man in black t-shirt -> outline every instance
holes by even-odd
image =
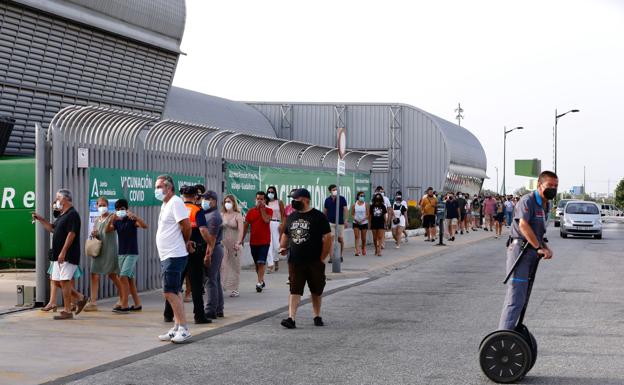
[[[281,325],[287,328],[292,329],[296,327],[295,320],[296,313],[306,282],[311,293],[315,326],[324,326],[323,320],[320,316],[321,304],[321,298],[326,281],[325,272],[325,262],[332,244],[330,224],[324,214],[310,206],[311,195],[307,189],[298,189],[291,195],[292,201],[292,207],[297,211],[288,216],[280,242],[280,255],[286,255],[289,248],[289,277],[290,285],[289,308],[289,317],[281,321]]]
[[[72,280],[80,262],[80,234],[81,222],[79,214],[74,208],[72,202],[72,196],[70,190],[62,189],[56,193],[55,209],[60,211],[60,214],[53,225],[39,214],[33,212],[32,216],[34,220],[38,220],[45,228],[49,232],[53,233],[52,242],[52,271],[51,280],[59,282],[62,290],[64,306],[64,310],[58,315],[53,317],[57,320],[70,319],[74,317],[71,308],[72,298],[75,298],[77,307],[76,314],[80,313],[88,301],[88,299],[73,288]]]
[[[455,236],[456,228],[460,215],[460,210],[456,200],[455,201],[453,193],[449,193],[445,204],[446,206],[446,216],[448,231],[449,232],[448,239],[450,241],[455,241]]]

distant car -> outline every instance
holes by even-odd
[[[565,206],[562,212],[560,234],[562,238],[566,238],[570,235],[587,236],[592,236],[597,239],[602,239],[602,225],[601,210],[599,205],[593,202],[585,201],[568,201]]]
[[[600,205],[601,211],[601,215],[604,216],[622,216],[623,214],[621,210],[617,207],[615,205],[609,204],[602,204]]]
[[[555,228],[560,226],[561,220],[560,222],[561,214],[567,202],[569,202],[573,200],[574,199],[563,199],[559,201],[555,211],[554,224]]]

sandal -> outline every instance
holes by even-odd
[[[230,297],[239,297],[240,293],[238,291],[234,290],[233,290],[230,295]]]
[[[56,312],[57,310],[57,305],[51,304],[47,304],[46,306],[40,309],[40,311],[47,312],[51,311]]]

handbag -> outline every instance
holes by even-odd
[[[102,245],[102,241],[96,238],[94,238],[90,237],[90,238],[86,240],[85,247],[85,254],[90,257],[95,258],[99,256],[100,254],[101,249]]]

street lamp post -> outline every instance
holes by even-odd
[[[521,126],[519,126],[512,129],[508,130],[504,126],[504,152],[503,173],[503,181],[502,185],[503,195],[506,195],[506,185],[505,187],[506,181],[506,138],[507,134],[508,134],[515,130],[521,130],[525,128]]]
[[[495,166],[496,174],[496,185],[497,189],[496,193],[499,194],[500,190],[499,181],[499,171],[498,167]]]
[[[577,109],[573,109],[566,112],[562,114],[558,114],[556,108],[555,110],[555,115],[554,136],[554,159],[553,166],[555,174],[557,174],[557,127],[558,119],[569,113],[575,113],[581,111]]]

